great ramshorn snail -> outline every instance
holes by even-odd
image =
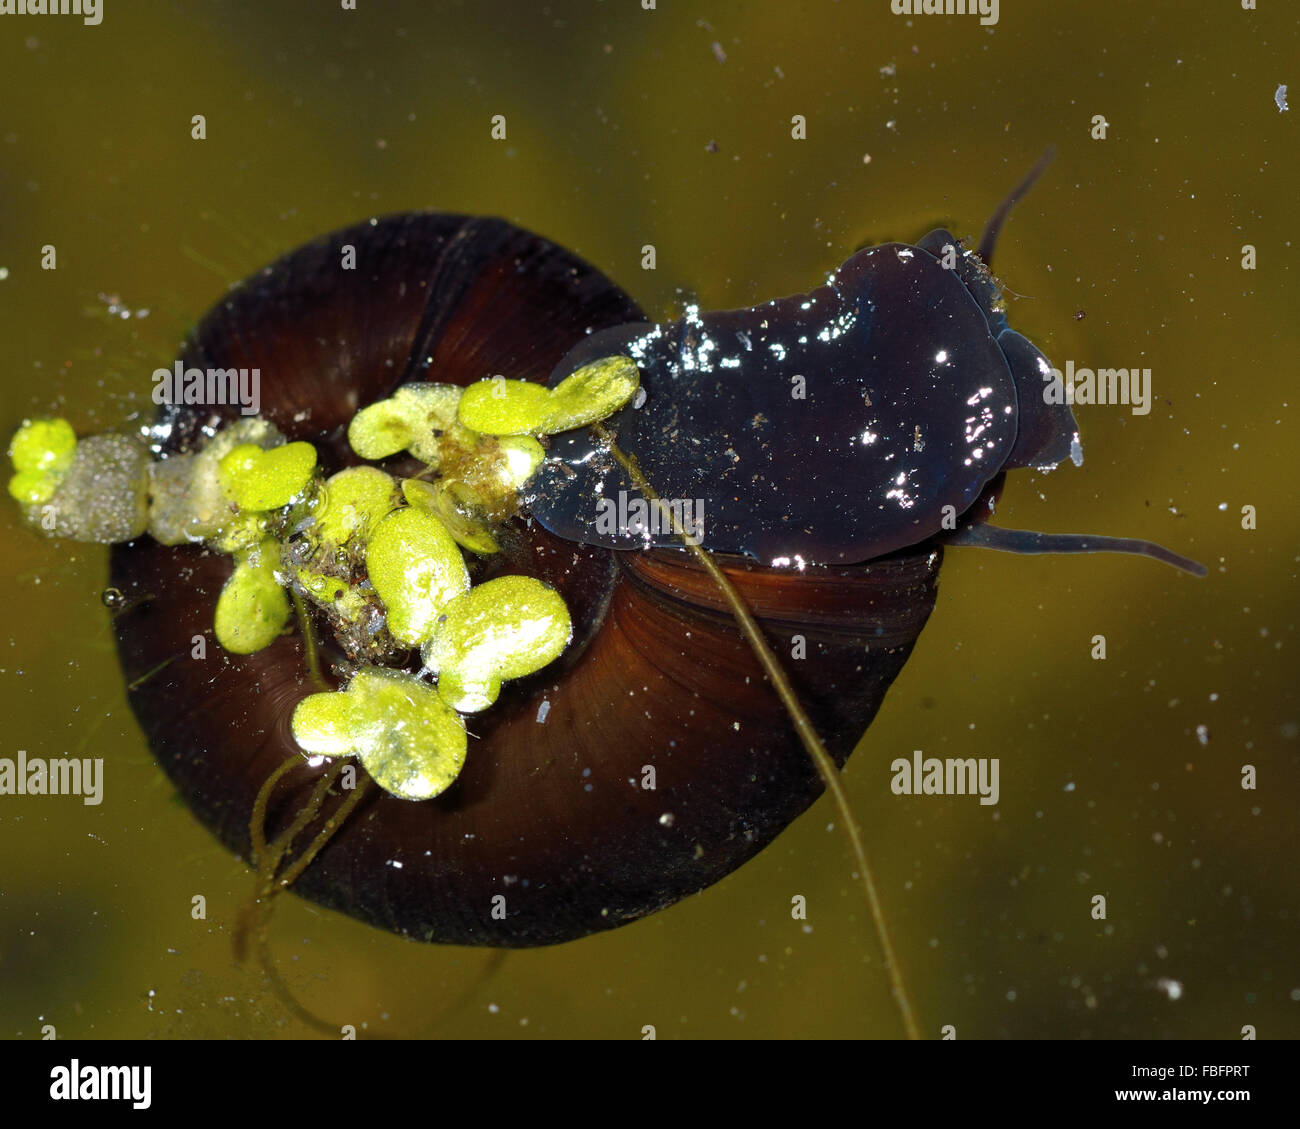
[[[635,920],[710,885],[757,853],[822,792],[820,779],[718,588],[682,544],[683,534],[713,554],[788,665],[791,683],[835,761],[842,763],[870,723],[930,614],[947,542],[1029,551],[1138,551],[1198,573],[1201,567],[1147,543],[994,531],[986,522],[1006,470],[1081,457],[1072,411],[1044,394],[1047,360],[1007,323],[989,264],[997,231],[1017,190],[973,251],[946,232],[857,251],[821,288],[758,306],[651,326],[627,294],[570,252],[501,220],[418,213],[370,220],[305,245],[248,279],[202,318],[180,358],[178,387],[147,434],[77,441],[65,424],[37,420],[14,441],[15,494],[52,534],[114,541],[110,584],[123,594],[115,631],[134,710],[157,758],[194,811],[233,852],[258,855],[306,811],[296,842],[307,843],[348,801],[338,759],[356,753],[377,780],[294,879],[295,892],[383,928],[433,942],[512,947],[558,943]],[[202,373],[259,371],[260,413],[206,396]],[[667,524],[608,445],[611,434],[669,506]],[[193,402],[185,402],[188,372],[201,374]],[[312,794],[332,763],[334,789]]]

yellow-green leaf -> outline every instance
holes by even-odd
[[[606,418],[624,406],[635,394],[639,386],[639,369],[629,356],[611,356],[584,365],[562,381],[552,390],[543,433],[552,434],[587,425]]]
[[[488,528],[474,516],[467,505],[459,499],[455,484],[446,479],[440,479],[432,484],[414,479],[406,479],[402,485],[402,492],[410,506],[433,515],[441,522],[459,545],[482,556],[498,552],[499,547]]]
[[[530,576],[504,576],[478,586],[446,607],[443,620],[422,652],[427,668],[438,673],[438,691],[449,706],[461,712],[476,712],[490,706],[500,693],[501,682],[533,673],[550,663],[564,650],[573,632],[566,604],[555,590]]]
[[[372,404],[358,412],[349,425],[348,437],[353,450],[364,459],[383,459],[409,448],[415,456],[433,465],[437,464],[437,448],[433,440],[434,433],[448,430],[456,422],[457,406],[462,390],[459,386],[434,383],[413,383],[399,387],[392,397]]]
[[[459,404],[459,419],[463,426],[485,435],[508,435],[542,433],[547,417],[551,391],[543,385],[525,381],[498,378],[478,381],[466,388]]]
[[[278,509],[288,504],[304,490],[311,478],[317,456],[313,445],[303,442],[295,442],[267,450],[252,444],[241,444],[227,453],[219,462],[219,475],[222,488],[242,510],[259,511]]]
[[[249,654],[261,650],[279,636],[290,616],[290,602],[274,573],[281,560],[279,546],[274,540],[268,539],[253,549],[237,554],[234,570],[218,598],[214,620],[215,635],[222,647],[234,654]]]
[[[419,510],[405,508],[394,511],[380,521],[366,546],[366,565],[370,581],[387,609],[389,632],[400,642],[410,646],[417,645],[430,635],[443,608],[469,588],[469,576],[460,549],[446,528],[434,517]]]
[[[46,418],[24,421],[9,443],[8,454],[16,471],[58,472],[65,471],[71,466],[77,441],[74,430],[67,420],[60,418]]]
[[[335,474],[324,482],[321,506],[316,515],[317,531],[322,540],[340,546],[356,535],[364,539],[373,532],[379,521],[398,505],[397,484],[393,478],[377,468],[361,466],[346,469]]]
[[[433,688],[410,674],[371,666],[358,672],[344,691],[311,695],[299,702],[292,719],[293,737],[305,752],[324,756],[357,755],[372,778],[388,792],[403,799],[422,800],[441,794],[455,781],[467,757],[467,737],[461,718],[443,702]]]

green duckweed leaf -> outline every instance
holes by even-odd
[[[353,537],[369,538],[381,519],[399,505],[396,480],[377,468],[364,466],[345,469],[325,480],[321,507],[316,514],[316,529],[322,540],[340,546]]]
[[[559,383],[552,391],[546,422],[545,433],[552,434],[587,425],[606,418],[624,406],[635,394],[639,386],[639,369],[629,356],[614,356],[603,358],[583,366]]]
[[[431,686],[404,672],[374,667],[361,669],[344,691],[311,695],[300,702],[293,715],[292,730],[296,741],[307,753],[324,756],[356,755],[376,782],[392,795],[411,800],[427,799],[442,793],[453,783],[464,765],[468,743],[463,722],[442,700]]]
[[[219,551],[229,553],[248,546],[248,512],[237,516],[232,511],[232,502],[221,485],[219,470],[220,460],[236,446],[250,443],[265,449],[281,445],[285,439],[273,425],[257,417],[230,420],[197,454],[172,456],[149,463],[149,534],[164,545],[176,545],[212,539]],[[236,523],[245,527],[226,537],[223,532]],[[261,530],[266,524],[255,518],[255,523]]]
[[[56,473],[67,470],[71,466],[77,441],[74,430],[67,420],[60,418],[45,418],[24,421],[10,442],[8,453],[14,468],[21,472],[28,471]]]
[[[431,483],[409,478],[402,483],[402,492],[411,507],[430,514],[440,521],[460,546],[481,555],[489,555],[499,551],[499,546],[486,525],[474,517],[469,506],[461,499],[464,490],[457,490],[455,483],[443,478]]]
[[[222,647],[233,654],[251,654],[267,646],[279,636],[290,616],[290,601],[274,574],[280,562],[280,547],[273,539],[267,539],[254,548],[236,554],[234,570],[218,598],[214,620],[215,635]]]
[[[314,602],[321,606],[334,609],[340,617],[349,622],[359,622],[366,609],[366,601],[364,595],[345,580],[324,573],[298,569],[293,576]]]
[[[23,470],[10,478],[8,484],[8,492],[16,501],[25,506],[39,505],[49,501],[57,491],[61,476],[56,473],[39,470]]]
[[[379,522],[366,546],[366,565],[370,581],[387,610],[389,631],[396,640],[409,646],[418,645],[432,633],[438,617],[446,605],[470,588],[469,576],[460,549],[444,525],[430,514],[410,508],[393,511]]]
[[[324,692],[310,695],[299,702],[292,715],[291,728],[295,741],[308,754],[330,757],[353,755],[355,748],[352,721],[355,704],[345,692]]]
[[[231,499],[243,510],[258,512],[277,509],[287,505],[306,488],[316,464],[317,455],[314,446],[304,442],[295,442],[265,450],[253,444],[242,444],[232,449],[220,460],[218,471],[221,485]]]
[[[541,433],[546,420],[551,391],[542,384],[498,377],[476,382],[465,389],[459,404],[459,419],[463,426],[485,435],[508,435]]]
[[[362,409],[351,421],[348,432],[349,441],[356,454],[367,459],[383,459],[409,448],[415,456],[436,467],[438,458],[438,450],[433,433],[450,429],[456,421],[457,407],[462,391],[459,386],[434,383],[412,383],[400,387],[393,396]]]
[[[582,366],[553,389],[531,382],[497,378],[476,382],[465,389],[459,408],[460,422],[466,427],[486,435],[547,435],[588,425],[611,415],[631,399],[639,386],[639,371],[634,361],[627,356],[610,356]]]
[[[483,710],[497,700],[502,682],[530,674],[549,664],[565,649],[573,633],[570,617],[564,601],[555,590],[533,578],[524,576],[503,576],[479,585],[445,607],[444,619],[422,651],[426,668],[438,673],[438,692],[449,706],[463,713]]]

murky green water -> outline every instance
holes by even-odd
[[[917,237],[942,221],[968,237],[1049,142],[1060,155],[1003,234],[999,271],[1018,294],[1010,318],[1059,364],[1151,367],[1154,397],[1147,416],[1121,405],[1079,407],[1085,465],[1011,476],[998,517],[1007,526],[1151,537],[1212,566],[1205,581],[1122,557],[1020,558],[971,550],[949,552],[936,613],[846,775],[925,1032],[954,1024],[960,1037],[1237,1037],[1248,1023],[1266,1038],[1300,1034],[1300,933],[1294,867],[1298,805],[1293,388],[1299,339],[1292,226],[1297,191],[1297,114],[1274,107],[1279,82],[1300,99],[1296,13],[1211,2],[1001,3],[1000,22],[890,15],[888,2],[706,3],[397,4],[131,4],[107,1],[98,28],[69,17],[0,17],[0,432],[55,410],[89,433],[148,410],[149,375],[227,285],[308,238],[368,215],[424,207],[504,216],[569,246],[607,271],[652,312],[738,306],[814,285],[859,243]],[[0,1035],[33,1038],[49,1023],[63,1036],[264,1036],[305,1032],[230,956],[230,923],[252,880],[191,816],[154,764],[129,712],[104,607],[105,550],[39,539],[3,505],[5,616],[0,633],[0,754],[104,757],[105,800],[0,796]],[[749,866],[676,908],[602,937],[512,956],[439,1032],[464,1036],[659,1037],[881,1036],[901,1032],[842,836],[824,800]],[[275,952],[302,998],[332,1017],[397,1033],[416,1029],[484,966],[484,952],[410,944],[288,898],[274,919]],[[916,749],[939,757],[1000,757],[1001,801],[891,795],[889,762]],[[808,923],[789,918],[793,894],[807,896]],[[491,115],[506,114],[508,140],[490,139]],[[191,115],[207,115],[207,141],[191,140]],[[644,243],[657,246],[658,270],[639,269]],[[58,270],[39,270],[43,245],[56,245]],[[1257,247],[1258,269],[1242,270],[1242,245]],[[793,115],[806,116],[807,140],[791,139]],[[1106,661],[1090,658],[1094,635],[1107,637]],[[207,898],[207,920],[191,919],[193,895]],[[1097,113],[1110,123],[1104,141],[1089,136]],[[1106,921],[1090,916],[1095,894],[1107,897]]]

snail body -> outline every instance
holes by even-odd
[[[862,249],[815,290],[740,310],[690,315],[673,324],[616,327],[581,342],[557,369],[557,374],[591,356],[625,352],[638,362],[646,395],[608,423],[661,496],[688,499],[702,526],[701,544],[712,551],[742,552],[764,563],[859,563],[905,548],[943,532],[944,519],[966,514],[989,483],[1007,468],[1053,465],[1081,449],[1070,408],[1044,404],[1042,375],[1051,366],[1025,338],[1008,327],[983,263],[946,231],[936,231],[914,246],[897,243]],[[675,543],[673,532],[602,523],[604,498],[638,498],[636,488],[590,434],[578,430],[560,437],[531,488],[530,512],[561,537],[626,549]],[[1031,413],[1038,428],[1022,426]]]

